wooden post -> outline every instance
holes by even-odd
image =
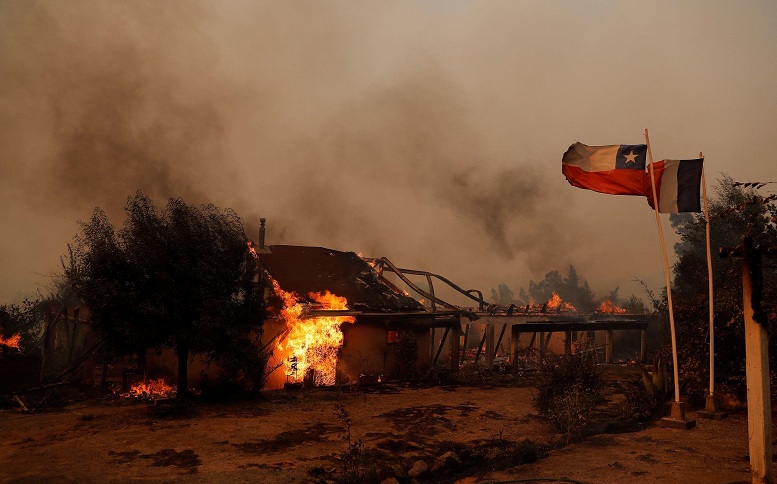
[[[477,363],[482,352],[487,339],[488,333],[488,326],[490,325],[484,325],[483,331],[483,335],[482,339],[481,339],[477,350],[474,361],[474,364],[478,364]]]
[[[450,327],[446,327],[440,342],[439,345],[438,349],[435,356],[434,357],[433,364],[437,364],[439,358],[441,353],[444,346],[445,341],[451,329]]]
[[[613,330],[609,329],[605,331],[605,364],[612,364],[613,360]]]
[[[495,345],[494,353],[493,357],[495,358],[497,353],[498,353],[501,346],[502,340],[508,326],[508,324],[504,324],[500,333],[500,335]]]
[[[568,330],[565,333],[565,354],[566,356],[570,356],[571,354],[572,340],[572,331]]]
[[[541,331],[540,333],[539,331],[539,347],[537,353],[537,362],[541,365],[543,361],[543,357],[545,352],[545,333]]]
[[[485,357],[486,361],[486,365],[488,368],[492,368],[494,363],[495,349],[495,328],[493,324],[487,324],[486,329],[487,336],[486,341],[486,353]]]
[[[510,348],[511,361],[513,368],[518,368],[519,357],[520,341],[520,337],[521,333],[519,329],[519,325],[514,325],[511,327]]]
[[[743,256],[742,271],[746,356],[746,371],[750,462],[752,483],[773,483],[772,468],[772,420],[771,416],[768,341],[767,329],[753,319],[755,310],[752,303],[753,289],[753,277],[761,277],[760,255],[754,250],[752,239],[745,236],[743,243]]]
[[[460,336],[462,332],[460,322],[453,326],[451,334],[451,368],[450,368],[453,373],[457,373],[459,370],[459,361],[461,350]]]
[[[645,363],[647,356],[647,346],[648,330],[641,330],[640,349],[640,362]]]
[[[468,341],[470,330],[470,325],[468,322],[465,326],[464,335],[463,347],[461,350],[461,359],[460,357],[461,362],[465,361],[466,357],[466,353],[468,345]]]
[[[435,359],[435,349],[436,345],[435,336],[436,338],[435,332],[435,328],[433,327],[431,328],[430,329],[430,341],[429,356],[431,362]]]

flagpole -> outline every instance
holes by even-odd
[[[646,141],[649,158],[649,170],[651,181],[655,216],[661,244],[665,274],[668,303],[672,349],[674,375],[674,388],[675,402],[679,408],[680,403],[679,394],[679,376],[676,337],[671,288],[670,271],[659,211],[652,153],[649,141],[648,131],[646,127],[644,134]],[[684,418],[680,409],[677,413],[678,420]],[[674,409],[672,414],[675,415]]]
[[[710,239],[710,223],[706,190],[705,171],[703,167],[701,177],[702,185],[703,205],[706,228],[706,240],[709,298],[709,328],[710,332],[709,337],[710,338],[709,347],[710,354],[709,357],[710,364],[709,385],[709,395],[714,396],[714,313],[713,290],[713,275],[710,248],[711,244]],[[701,151],[698,158],[703,159],[703,154]]]

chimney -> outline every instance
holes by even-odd
[[[265,226],[266,218],[260,218],[259,239],[259,250],[264,250],[265,248],[265,234],[266,230]]]
[[[260,218],[259,238],[257,246],[255,248],[258,254],[270,254],[271,250],[265,244],[265,238],[266,230],[265,226],[266,218]]]

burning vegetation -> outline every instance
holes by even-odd
[[[0,346],[21,350],[20,345],[21,336],[18,334],[5,338],[0,334]]]

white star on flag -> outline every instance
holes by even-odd
[[[626,163],[636,163],[636,160],[637,154],[634,153],[634,150],[630,150],[632,151],[627,155],[625,155],[626,161]]]

